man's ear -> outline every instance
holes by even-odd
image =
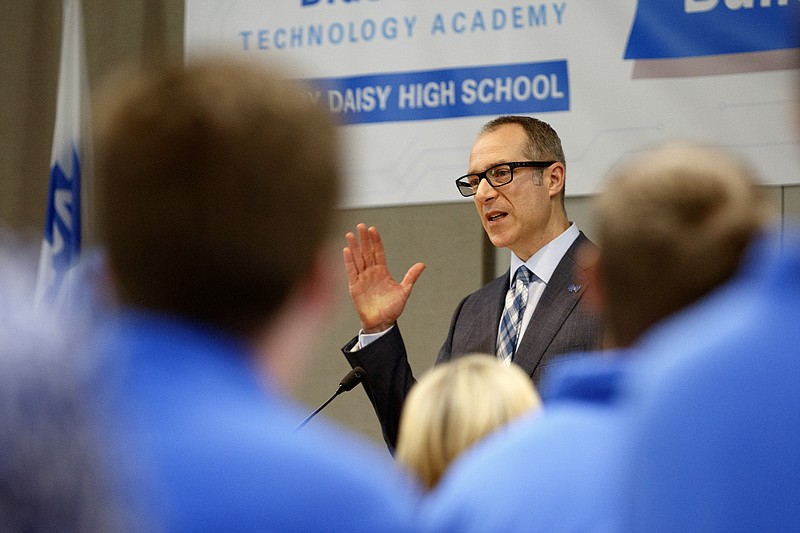
[[[323,247],[316,255],[307,273],[293,289],[288,299],[256,340],[256,351],[258,355],[259,363],[269,381],[277,384],[287,391],[291,391],[300,379],[310,361],[313,349],[324,327],[329,322],[338,301],[336,287],[341,285],[341,280],[337,279],[336,261],[338,248]]]
[[[549,167],[549,172],[545,169],[545,183],[548,187],[550,197],[552,198],[560,195],[565,186],[565,168],[563,164],[558,161]]]
[[[584,292],[582,300],[590,311],[599,315],[603,315],[606,310],[606,300],[604,283],[599,266],[602,251],[593,245],[585,244],[578,250],[577,259],[580,267],[577,272],[580,284],[584,287]]]
[[[305,278],[301,283],[297,290],[308,311],[322,314],[321,322],[329,320],[329,313],[336,299],[336,287],[341,285],[341,281],[337,276],[338,271],[336,261],[338,255],[333,252],[339,249],[329,246],[320,249],[313,261]]]

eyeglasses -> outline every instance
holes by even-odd
[[[515,168],[524,167],[547,168],[558,161],[527,161],[525,162],[516,162],[502,163],[491,167],[484,172],[464,175],[455,181],[460,194],[465,197],[469,197],[475,195],[478,189],[481,180],[486,179],[489,184],[495,188],[506,185],[513,180],[513,172]]]

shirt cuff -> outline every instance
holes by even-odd
[[[363,330],[360,330],[358,336],[358,342],[352,347],[351,352],[357,351],[367,346],[384,335],[395,327],[395,325],[393,325],[383,331],[375,333],[364,333]]]

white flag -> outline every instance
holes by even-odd
[[[90,163],[88,85],[81,4],[79,0],[63,0],[63,25],[55,124],[51,157],[50,180],[44,235],[40,258],[35,299],[37,303],[64,303],[70,301],[71,279],[81,251],[82,229],[87,210],[81,196],[82,188],[86,199],[90,197],[87,187]]]

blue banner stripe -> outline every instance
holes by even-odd
[[[313,88],[309,97],[326,106],[343,124],[352,124],[426,120],[469,116],[552,112],[570,110],[568,69],[566,60],[542,62],[381,74],[341,78],[321,78],[308,80]]]

